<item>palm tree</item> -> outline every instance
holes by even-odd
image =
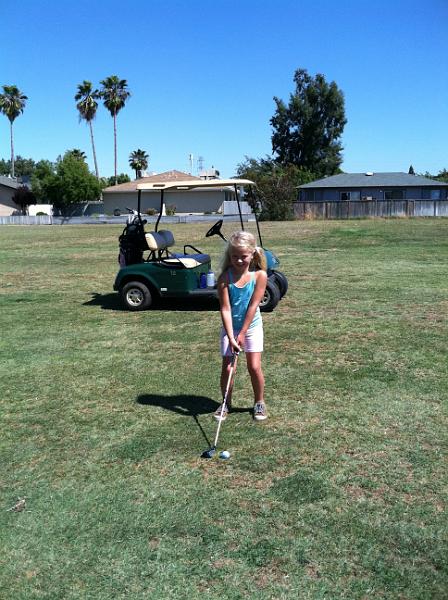
[[[85,162],[87,157],[86,156],[85,152],[77,148],[73,148],[75,149],[68,150],[65,154],[66,155],[70,155],[74,158],[83,162]]]
[[[0,94],[0,111],[6,115],[10,122],[11,157],[11,174],[13,178],[15,176],[14,167],[14,154],[13,131],[13,122],[24,110],[28,97],[21,93],[17,86],[13,85],[9,86],[5,85],[3,87],[3,94]]]
[[[85,120],[88,125],[89,125],[91,140],[94,162],[96,177],[100,179],[96,154],[93,131],[93,121],[95,117],[98,106],[98,102],[96,100],[100,98],[99,90],[93,88],[91,81],[84,80],[82,84],[78,84],[78,90],[75,96],[76,104],[79,114],[79,120]]]
[[[141,171],[146,170],[148,166],[149,156],[144,150],[138,149],[134,151],[129,155],[129,163],[131,168],[135,171],[137,180],[141,176]]]
[[[101,81],[102,88],[100,94],[103,99],[103,103],[113,118],[114,126],[114,168],[115,186],[117,183],[117,152],[116,129],[116,118],[118,113],[125,105],[126,101],[131,95],[127,89],[128,85],[126,80],[120,80],[115,74]]]

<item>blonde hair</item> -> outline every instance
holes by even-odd
[[[226,271],[231,265],[231,254],[232,248],[243,248],[248,250],[253,253],[253,255],[250,266],[251,270],[267,270],[267,264],[265,254],[261,247],[257,246],[255,238],[250,232],[243,231],[239,231],[232,234],[228,240],[222,264],[222,272]]]

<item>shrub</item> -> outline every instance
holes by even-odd
[[[176,210],[176,206],[174,205],[167,205],[166,208],[166,214],[167,216],[171,216],[175,215]]]
[[[152,208],[148,208],[145,212],[145,214],[149,216],[153,216],[157,213],[156,209]]]

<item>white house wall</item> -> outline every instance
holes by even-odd
[[[12,199],[15,192],[15,189],[1,185],[0,186],[0,216],[8,216],[12,215],[15,211],[19,210],[19,208]]]
[[[202,190],[198,192],[193,190],[184,192],[168,191],[164,193],[165,206],[175,205],[176,209],[176,214],[183,213],[196,213],[215,212],[219,210],[225,198],[225,192],[221,190]],[[122,213],[126,213],[126,207],[137,209],[138,196],[137,192],[103,192],[104,210],[105,214],[113,214],[115,209],[119,209]],[[147,209],[151,208],[158,211],[160,207],[160,192],[149,192],[143,191],[141,195],[141,212],[145,213]]]

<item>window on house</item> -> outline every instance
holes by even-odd
[[[384,192],[384,196],[385,200],[401,200],[405,199],[405,190],[396,189],[394,190],[385,190]]]
[[[441,198],[441,190],[436,189],[432,189],[431,191],[430,189],[430,196],[431,200],[440,200]]]
[[[348,191],[340,192],[340,200],[343,201],[359,201],[361,196],[359,190],[354,190],[356,191]]]

